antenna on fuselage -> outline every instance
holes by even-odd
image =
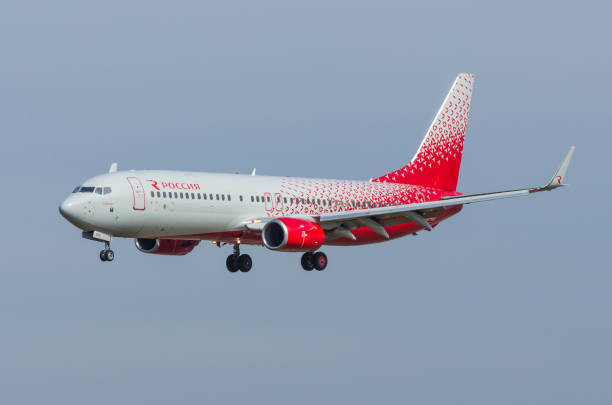
[[[251,171],[251,176],[255,176],[256,174],[256,168],[253,168],[252,173]]]
[[[112,163],[109,169],[109,173],[115,173],[117,170],[118,165],[115,161],[114,163]]]

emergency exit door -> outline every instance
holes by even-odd
[[[128,177],[127,180],[129,183],[133,193],[133,210],[145,210],[145,193],[144,188],[142,183],[139,178],[133,177]]]

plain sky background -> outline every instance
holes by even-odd
[[[0,254],[0,404],[112,404],[223,403],[292,404],[332,403],[373,404],[602,404],[612,402],[612,301],[610,191],[612,65],[610,7],[606,2],[464,1],[409,2],[405,1],[88,1],[0,0],[0,167],[2,223]],[[58,215],[58,204],[83,180],[106,171],[115,160],[122,169],[152,168],[247,173],[255,166],[260,174],[367,179],[400,167],[411,158],[457,72],[477,74],[459,187],[466,194],[546,184],[571,144],[577,148],[566,180],[572,187],[530,197],[468,206],[433,232],[360,248],[325,248],[331,262],[326,272],[303,272],[297,254],[277,253],[258,247],[243,247],[255,260],[250,274],[228,274],[224,262],[231,249],[203,243],[187,257],[161,257],[139,253],[131,240],[114,240],[115,263],[99,262],[100,244],[81,239],[79,231]]]

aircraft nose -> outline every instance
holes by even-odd
[[[74,221],[76,219],[77,213],[77,208],[75,202],[68,198],[61,203],[59,207],[59,211],[61,215],[65,218],[70,221]]]

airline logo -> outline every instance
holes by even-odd
[[[151,186],[157,190],[164,190],[168,189],[175,190],[200,190],[200,185],[197,183],[175,182],[161,182],[154,180],[149,179],[148,182],[150,182]]]

